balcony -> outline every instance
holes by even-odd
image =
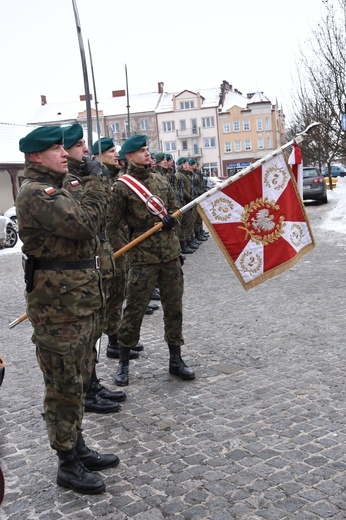
[[[191,148],[184,150],[178,150],[178,155],[179,157],[192,158],[198,158],[202,157],[202,148],[194,147],[195,148]]]
[[[201,131],[200,127],[195,127],[191,128],[183,130],[176,130],[177,138],[181,139],[192,138],[201,136]]]

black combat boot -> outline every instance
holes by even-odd
[[[77,438],[76,451],[77,456],[82,464],[90,471],[101,471],[107,468],[116,467],[120,461],[117,455],[111,454],[106,454],[102,455],[95,451],[90,449],[86,446],[85,442],[81,433],[79,433]]]
[[[189,248],[186,241],[180,241],[181,251],[181,253],[185,255],[186,254],[192,254],[194,251],[194,249]]]
[[[95,367],[94,366],[91,376],[88,389],[86,394],[85,403],[85,412],[89,412],[103,414],[118,412],[122,409],[117,401],[116,401],[101,397],[98,392],[98,384],[95,385],[95,381],[99,381],[97,379]]]
[[[179,376],[183,380],[190,380],[195,378],[195,374],[193,370],[187,366],[181,357],[181,347],[177,346],[169,345],[170,356],[169,363],[169,373]]]
[[[156,287],[153,292],[150,299],[153,300],[155,300],[160,301],[161,299],[160,295],[160,291],[159,288]]]
[[[106,400],[121,402],[126,399],[126,394],[122,391],[112,391],[105,387],[100,383],[100,379],[97,378],[95,365],[91,374],[90,383],[90,393],[88,390],[89,398],[96,393],[101,399]]]
[[[106,353],[107,357],[114,359],[119,359],[120,354],[119,351],[119,344],[115,335],[110,335],[112,336],[108,336],[109,340],[107,345],[107,349]],[[137,346],[130,350],[130,358],[128,359],[136,359],[140,356],[138,352],[144,348],[135,350]]]
[[[204,235],[201,234],[201,233],[197,233],[196,232],[195,237],[199,242],[207,241],[209,239]]]
[[[188,247],[193,250],[195,251],[196,250],[199,248],[199,244],[198,246],[194,241],[190,240],[191,241],[187,241],[187,247]]]
[[[129,371],[129,363],[130,349],[125,347],[120,347],[120,355],[119,364],[116,372],[115,379],[115,384],[119,386],[127,386],[129,383],[129,379],[128,375]]]
[[[57,476],[57,483],[59,486],[69,488],[78,493],[85,494],[98,494],[104,492],[106,488],[105,484],[99,476],[92,473],[85,467],[78,457],[75,449],[65,451],[56,451],[59,458],[59,464]]]
[[[145,315],[152,315],[154,312],[154,310],[148,306],[145,311]]]

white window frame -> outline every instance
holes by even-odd
[[[224,145],[225,149],[225,153],[231,153],[232,151],[232,144],[229,140],[228,142],[225,142]]]
[[[256,118],[256,130],[259,131],[263,131],[263,123],[262,118]]]
[[[176,145],[176,141],[165,141],[164,144],[165,152],[169,153],[170,152],[175,152],[177,150]]]
[[[163,132],[174,132],[175,130],[175,122],[173,121],[164,121],[163,124]]]
[[[242,150],[242,142],[241,140],[237,140],[235,141],[234,142],[234,152],[241,152]]]
[[[264,141],[263,137],[258,137],[258,150],[263,150],[264,148]]]
[[[230,133],[231,131],[231,126],[229,121],[225,121],[227,122],[223,122],[223,133]]]
[[[240,121],[238,120],[234,120],[233,123],[233,132],[240,132]]]
[[[207,137],[203,139],[204,144],[204,148],[215,148],[216,146],[216,141],[215,137]]]
[[[211,117],[203,117],[202,120],[202,127],[205,128],[211,128],[215,127],[215,120],[213,116],[209,116]]]
[[[192,100],[190,101],[184,101],[180,102],[180,110],[190,110],[194,108],[194,101]]]
[[[271,118],[269,117],[265,117],[265,130],[267,131],[271,131]]]
[[[141,131],[144,131],[149,130],[149,119],[147,118],[143,119],[141,119],[140,122],[140,127]]]
[[[252,150],[252,146],[251,139],[245,139],[244,142],[244,151],[250,151]]]
[[[250,131],[251,129],[250,119],[244,119],[243,122],[243,131]]]

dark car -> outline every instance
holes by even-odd
[[[338,176],[342,177],[346,176],[346,168],[341,164],[332,164],[330,167],[331,173],[331,177],[338,177]],[[329,176],[328,168],[325,168],[323,171],[323,176],[327,177],[328,176]]]
[[[322,203],[328,203],[327,189],[324,177],[323,177],[316,167],[303,167],[303,200],[312,200],[319,201]]]

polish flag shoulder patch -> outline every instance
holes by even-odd
[[[50,195],[56,191],[57,190],[53,187],[47,187],[44,191],[49,195]]]
[[[77,180],[72,180],[74,181],[70,181],[72,182],[70,183],[72,187],[75,187],[80,185],[80,182]]]

